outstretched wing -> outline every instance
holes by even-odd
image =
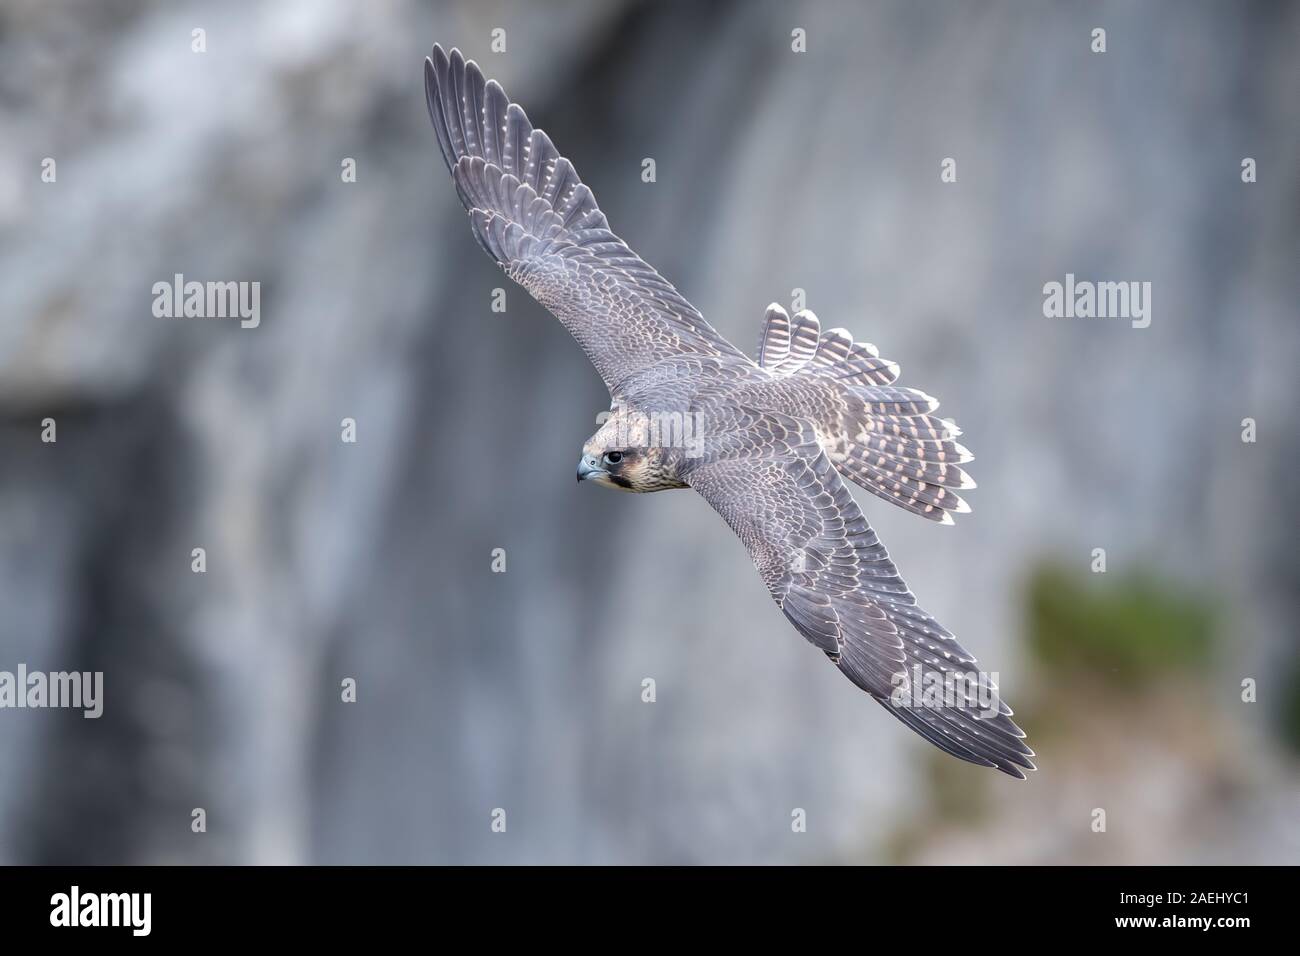
[[[430,116],[445,159],[480,244],[510,276],[560,319],[588,356],[612,394],[631,375],[673,354],[699,354],[746,362],[744,355],[719,335],[684,297],[611,231],[591,192],[543,131],[532,127],[520,105],[511,102],[495,80],[486,81],[477,65],[454,48],[449,56],[437,45],[425,63],[426,94]]]
[[[1033,769],[1032,753],[993,684],[980,678],[976,661],[945,628],[916,606],[915,598],[823,451],[808,423],[769,412],[743,409],[719,430],[715,421],[711,454],[689,469],[685,480],[719,512],[746,546],[775,601],[799,631],[832,659],[848,677],[917,733],[953,756],[1023,778],[1022,769]]]

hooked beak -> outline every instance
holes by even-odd
[[[583,456],[578,463],[576,479],[579,482],[595,478],[608,477],[608,472],[601,468],[592,456]]]

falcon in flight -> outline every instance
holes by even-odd
[[[479,243],[509,276],[555,315],[580,345],[611,392],[611,414],[583,448],[576,477],[634,493],[691,487],[715,509],[743,542],[772,597],[791,623],[853,682],[914,731],[953,756],[1023,779],[1034,755],[996,689],[953,635],[920,608],[843,481],[846,477],[873,494],[920,517],[948,524],[969,509],[956,490],[975,487],[960,464],[971,459],[953,424],[932,415],[938,403],[922,391],[895,385],[900,367],[840,328],[823,331],[809,310],[790,316],[776,304],[767,309],[756,362],[723,338],[678,291],[613,232],[592,193],[542,130],[533,128],[523,109],[460,52],[435,46],[425,65],[426,102],[441,150]]]

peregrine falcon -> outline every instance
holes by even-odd
[[[675,288],[613,232],[592,193],[542,130],[472,61],[436,46],[425,64],[427,107],[442,153],[479,244],[510,277],[557,317],[585,352],[611,393],[611,413],[583,447],[576,478],[636,493],[691,487],[717,511],[744,544],[773,599],[789,621],[851,680],[910,728],[952,756],[1023,779],[1033,754],[996,688],[952,634],[922,610],[844,483],[846,477],[878,497],[923,518],[948,524],[969,509],[957,490],[975,487],[961,465],[971,459],[953,424],[932,415],[939,403],[922,391],[895,385],[900,367],[840,327],[823,331],[813,313],[768,306],[755,362],[721,336]]]

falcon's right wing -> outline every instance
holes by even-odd
[[[682,354],[710,356],[746,363],[750,360],[715,331],[683,296],[611,231],[592,194],[543,131],[533,128],[521,107],[511,102],[496,81],[486,81],[477,65],[454,48],[449,56],[437,45],[424,67],[429,113],[445,159],[480,244],[510,276],[560,319],[588,356],[612,393],[631,375],[663,359]]]
[[[1032,752],[992,683],[973,684],[956,681],[957,676],[977,674],[977,662],[948,631],[922,610],[807,424],[789,417],[745,409],[726,426],[710,456],[689,470],[685,480],[713,506],[747,547],[767,587],[787,618],[852,680],[909,727],[951,755],[1022,778],[1024,769],[1033,770]],[[925,695],[926,687],[942,687],[945,680],[957,690],[954,696]],[[921,688],[912,691],[919,672]]]

